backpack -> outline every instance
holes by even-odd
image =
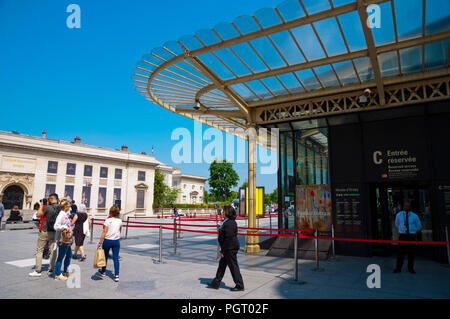
[[[54,226],[57,218],[61,210],[61,209],[59,205],[53,205],[54,209],[54,213],[48,221],[47,224],[47,231],[55,231]]]

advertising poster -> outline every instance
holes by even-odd
[[[50,194],[55,193],[56,189],[56,185],[52,184],[46,184],[45,193],[45,198],[49,199]]]
[[[72,185],[66,185],[65,187],[64,196],[67,200],[67,201],[71,202],[73,198],[74,192],[74,186]]]
[[[298,224],[300,228],[316,229],[320,231],[331,231],[332,224],[331,207],[331,194],[329,185],[296,185],[296,203],[298,220]]]
[[[91,191],[91,187],[87,186],[83,186],[82,191],[82,196],[81,203],[83,203],[88,209],[90,206],[90,201]]]
[[[98,199],[98,208],[105,208],[106,206],[106,188],[101,187],[99,188]]]
[[[121,189],[119,188],[114,188],[114,192],[113,197],[114,204],[116,201],[117,200],[121,200]]]

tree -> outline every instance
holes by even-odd
[[[211,199],[209,194],[207,190],[205,188],[204,193],[204,197],[203,195],[204,203],[208,203]]]
[[[180,190],[176,188],[172,188],[167,186],[165,186],[164,199],[164,204],[171,205],[173,205],[176,201]]]
[[[162,207],[163,195],[165,191],[164,178],[164,174],[157,168],[155,171],[154,184],[153,202],[153,206],[154,208],[158,208]]]
[[[278,190],[276,187],[270,195],[270,201],[273,203],[278,203]]]
[[[210,177],[208,180],[211,194],[217,199],[224,201],[231,195],[231,188],[238,185],[239,177],[235,170],[232,168],[232,163],[225,160],[220,161],[214,160],[210,165],[209,169],[210,173]]]

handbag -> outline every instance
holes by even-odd
[[[88,237],[90,236],[89,221],[88,217],[85,222],[83,224],[83,234]]]
[[[58,246],[71,246],[73,243],[73,234],[72,230],[68,229],[62,230],[59,234],[57,242]]]
[[[94,268],[101,268],[106,266],[106,262],[104,250],[100,248],[98,248],[95,253],[94,260]]]

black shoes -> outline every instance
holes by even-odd
[[[209,282],[211,283],[207,283],[207,286],[210,288],[215,289],[219,289],[219,285],[213,282]]]
[[[240,291],[244,291],[244,288],[236,286],[236,287],[230,289],[230,291],[234,291],[232,292],[237,291],[235,292]]]
[[[392,272],[395,273],[399,273],[402,271],[400,269],[396,269]]]

